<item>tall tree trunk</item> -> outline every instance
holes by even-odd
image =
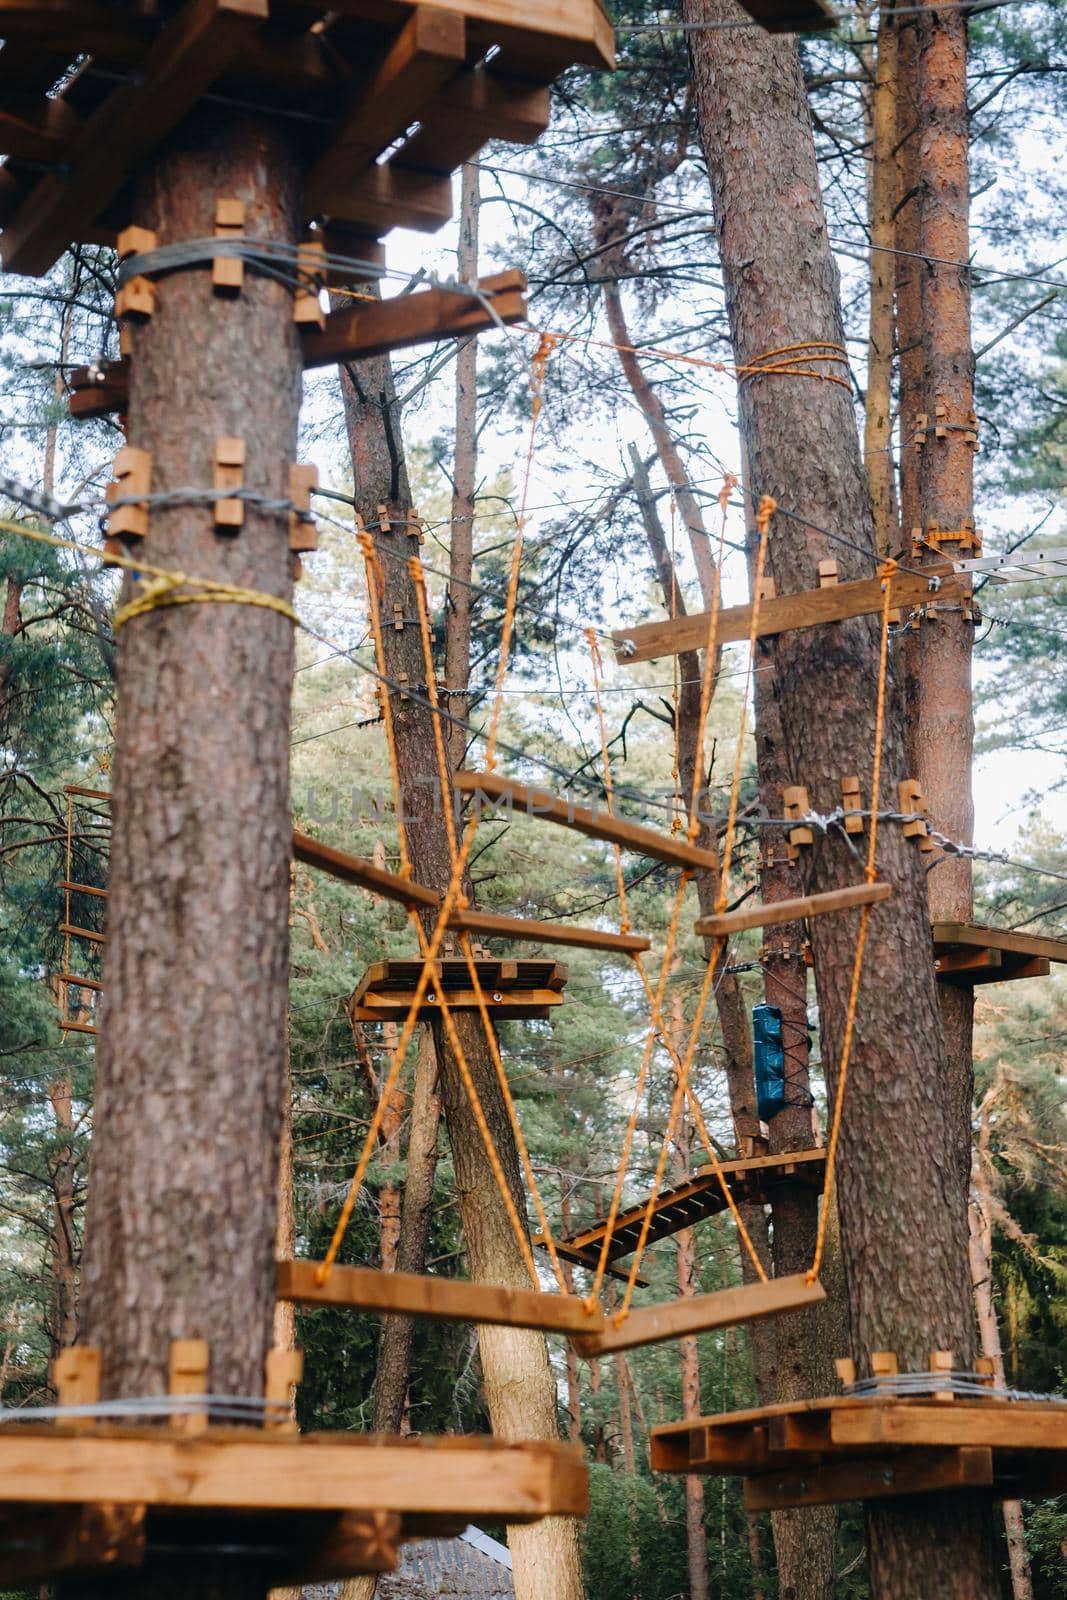
[[[84,1336],[102,1349],[105,1396],[165,1393],[170,1339],[199,1336],[210,1343],[213,1392],[260,1395],[274,1311],[278,1149],[283,1117],[291,822],[288,743],[293,650],[292,623],[272,610],[240,604],[190,604],[139,616],[120,631],[118,646],[118,709],[108,921],[97,1065],[96,1110],[83,1271]],[[134,333],[129,409],[130,443],[152,450],[152,490],[211,484],[216,439],[240,435],[247,447],[246,483],[265,495],[284,499],[296,450],[302,359],[285,287],[250,271],[236,299],[213,295],[210,271],[201,265],[160,279],[156,314]],[[280,124],[212,108],[189,119],[138,178],[135,215],[166,244],[213,234],[216,195],[242,198],[252,236],[296,242],[300,171]],[[286,515],[249,506],[238,537],[217,537],[209,507],[153,506],[147,543],[153,563],[289,599],[293,588]],[[264,1582],[203,1559],[127,1581],[128,1596],[258,1597]],[[111,1578],[78,1585],[79,1595],[111,1592]]]
[[[924,415],[929,419],[919,462],[922,533],[960,534],[925,551],[921,565],[972,553],[968,537],[974,528],[973,470],[975,430],[970,305],[969,235],[969,116],[967,104],[967,17],[963,11],[943,12],[930,0],[930,10],[917,17],[917,61],[920,293]],[[916,773],[937,828],[955,840],[972,843],[974,818],[972,788],[973,736],[971,665],[974,632],[969,599],[929,607],[918,628]],[[961,1192],[966,1195],[971,1167],[973,986],[941,984],[940,1002],[949,1074],[950,1142]],[[973,918],[972,864],[968,858],[956,855],[937,857],[927,879],[931,920],[969,923]]]
[[[55,1120],[57,1149],[50,1163],[52,1195],[52,1215],[50,1249],[53,1286],[53,1303],[50,1321],[50,1340],[54,1353],[75,1343],[77,1331],[77,1258],[74,1211],[74,1195],[76,1159],[73,1141],[72,1085],[69,1073],[49,1083],[47,1092]]]
[[[573,1443],[581,1439],[581,1391],[579,1358],[572,1342],[568,1339],[565,1343],[565,1359],[567,1406],[566,1434]],[[561,1194],[560,1227],[562,1236],[567,1237],[572,1233],[571,1206],[572,1190],[561,1174]],[[574,1272],[572,1263],[561,1261],[561,1267],[568,1292],[574,1293]]]
[[[945,1151],[955,1149],[920,861],[896,828],[880,834],[879,873],[894,885],[894,898],[871,917],[837,1178],[853,1346],[865,1367],[870,1350],[895,1349],[905,1369],[926,1369],[931,1348],[953,1348],[965,1364],[974,1354],[973,1316],[966,1266],[966,1209]],[[714,199],[735,363],[750,367],[767,349],[809,338],[844,346],[836,273],[826,234],[811,127],[795,39],[728,27],[690,33],[699,121]],[[781,594],[812,587],[818,559],[834,556],[845,579],[868,575],[875,553],[868,487],[861,461],[851,396],[843,386],[813,378],[756,378],[740,388],[740,418],[754,494],[770,494],[792,514],[775,520],[769,563]],[[815,809],[827,812],[840,800],[840,775],[857,772],[870,794],[878,669],[878,624],[871,618],[778,636],[775,651],[784,741],[794,780],[806,783]],[[971,1494],[929,1501],[871,1503],[867,1508],[872,1594],[878,1600],[990,1600],[998,1593],[987,1497]],[[836,1089],[856,939],[856,917],[813,918],[811,934],[829,1088]],[[858,876],[851,851],[832,834],[812,854],[809,887],[817,891],[843,885]],[[887,783],[904,765],[903,718],[895,681],[888,686],[883,755]],[[740,20],[733,0],[683,0],[688,22]],[[830,542],[819,529],[845,530],[858,549]]]
[[[456,356],[455,437],[445,661],[446,708],[457,718],[467,718],[471,651],[472,587],[477,459],[477,339],[472,337],[460,343]],[[467,162],[462,171],[457,268],[460,281],[475,282],[478,274],[480,198],[478,165]],[[466,729],[450,723],[447,733],[453,771],[462,767],[466,749]]]
[[[893,300],[896,185],[896,116],[895,112],[897,27],[890,9],[879,11],[873,82],[870,92],[869,129],[871,155],[869,197],[871,247],[868,346],[868,372],[865,407],[864,458],[868,476],[876,547],[881,555],[890,556],[897,548],[898,532],[892,458],[892,391],[894,324]]]
[[[375,532],[383,576],[383,616],[391,621],[397,604],[406,619],[416,616],[416,601],[406,561],[418,548],[407,526],[409,493],[390,364],[384,357],[346,368],[342,383],[349,440],[353,458],[356,502],[368,527],[377,528],[379,504],[389,507],[390,529]],[[435,1023],[442,1103],[450,1137],[470,1271],[473,1279],[523,1286],[530,1284],[524,1258],[510,1226],[455,1059]],[[495,1434],[503,1438],[555,1438],[558,1434],[557,1393],[544,1338],[534,1331],[483,1326],[478,1330],[484,1386]],[[447,886],[451,873],[446,830],[436,796],[438,787],[430,716],[422,706],[383,686],[393,699],[399,774],[414,872],[419,881],[436,888]],[[583,1590],[577,1527],[569,1519],[549,1518],[531,1526],[509,1528],[517,1600],[579,1600]],[[525,1209],[517,1150],[479,1018],[459,1015],[454,1022],[520,1217]],[[387,675],[394,682],[423,683],[426,675],[417,628],[386,629]]]

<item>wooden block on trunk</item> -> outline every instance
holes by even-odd
[[[223,436],[216,440],[213,469],[213,488],[222,491],[244,488],[244,473],[246,458],[246,447],[243,439],[231,436]],[[227,497],[216,500],[214,504],[214,524],[219,533],[237,533],[243,527],[245,510],[244,502],[240,498]]]
[[[113,466],[113,478],[106,491],[109,502],[132,495],[147,495],[150,491],[152,464],[151,454],[146,450],[127,445],[117,452]],[[149,524],[149,510],[147,504],[133,504],[118,505],[108,514],[107,529],[109,538],[125,540],[142,539],[147,536]]]
[[[115,318],[132,317],[144,320],[152,316],[156,306],[156,291],[154,283],[147,277],[139,275],[130,279],[118,289],[115,299]],[[155,231],[132,225],[119,234],[117,244],[117,254],[120,262],[155,249],[159,243]]]
[[[842,807],[845,812],[859,812],[862,808],[862,798],[858,774],[841,777],[841,799]],[[852,835],[863,834],[865,826],[864,817],[845,815],[844,822],[845,833]]]
[[[89,1346],[73,1346],[61,1350],[52,1362],[51,1375],[59,1406],[77,1406],[94,1404],[100,1397],[101,1354],[99,1349]],[[71,1419],[70,1426],[82,1429],[93,1426],[92,1418]]]
[[[194,1396],[207,1394],[210,1359],[209,1343],[202,1339],[180,1339],[172,1341],[170,1347],[168,1392],[173,1396]],[[208,1426],[208,1415],[205,1411],[179,1412],[172,1417],[172,1426],[178,1431],[192,1434],[204,1432]]]
[[[223,238],[236,238],[244,233],[246,209],[243,201],[233,198],[219,198],[216,203],[215,236]],[[240,292],[244,279],[244,262],[238,257],[214,257],[212,264],[212,281],[215,292],[224,295],[233,295]]]
[[[318,534],[314,522],[310,520],[311,500],[312,491],[318,487],[318,468],[312,464],[293,463],[289,471],[289,497],[293,506],[288,519],[288,548],[295,553],[314,552],[318,547]]]

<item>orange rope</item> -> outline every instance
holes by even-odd
[[[822,379],[839,384],[851,393],[851,385],[848,380],[835,374],[813,371],[796,365],[796,361],[817,362],[836,362],[848,367],[848,355],[843,347],[831,341],[813,340],[783,346],[764,352],[745,367],[738,369],[738,380],[742,383],[763,375],[795,375]]]
[[[396,1085],[450,917],[462,900],[462,879],[477,826],[477,811],[472,809],[428,946],[424,953],[423,965],[381,1092],[326,1255],[316,1270],[316,1282],[324,1283],[340,1249],[380,1131],[386,1106]],[[502,626],[501,656],[487,738],[487,764],[492,765],[498,724],[503,701],[503,673],[514,625],[523,540],[537,426],[539,421],[545,369],[555,341],[543,337],[531,365],[533,396],[530,432],[522,490],[521,505]],[[388,718],[387,738],[395,792],[399,783],[395,743],[390,736]],[[410,874],[410,864],[406,856],[406,844],[401,844],[401,856]],[[530,1251],[527,1264],[532,1266],[535,1283],[536,1271]],[[388,706],[388,686],[382,688]],[[374,566],[368,563],[368,574],[374,573]],[[372,617],[377,615],[377,607],[372,605]],[[442,1016],[448,1008],[442,1002]]]
[[[832,1120],[827,1146],[826,1167],[814,1257],[806,1278],[810,1283],[816,1279],[823,1260],[829,1212],[829,1201],[832,1190],[858,1003],[859,991],[871,906],[863,906],[861,914],[850,988]],[[885,718],[889,625],[892,582],[898,564],[890,559],[880,568],[883,590],[880,653],[874,745],[871,808],[871,824],[865,875],[868,884],[877,878],[876,854],[882,753]]]

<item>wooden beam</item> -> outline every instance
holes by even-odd
[[[444,289],[433,289],[333,312],[327,316],[324,328],[301,328],[305,368],[309,369],[390,352],[453,337],[467,337],[496,326],[495,318],[481,299]],[[125,411],[128,403],[129,365],[126,360],[75,369],[70,376],[69,406],[73,417],[84,419]],[[521,271],[512,269],[480,279],[479,286],[492,301],[493,311],[506,326],[523,320],[527,315],[526,278]]]
[[[758,638],[881,612],[883,600],[882,580],[873,578],[762,600],[757,626]],[[709,616],[705,613],[680,618],[646,623],[613,632],[617,660],[622,666],[703,648],[707,640]],[[892,591],[893,606],[912,607],[937,599],[958,599],[961,593],[960,582],[946,569],[935,597],[926,576],[900,572],[893,576]],[[717,634],[719,644],[748,640],[751,631],[752,605],[725,608],[720,612]]]
[[[372,165],[363,171],[347,175],[322,199],[321,210],[331,219],[358,224],[383,232],[398,226],[424,232],[434,232],[452,220],[452,194],[450,180],[436,175],[414,172],[388,164]]]
[[[1067,940],[992,928],[974,924],[936,922],[931,926],[935,947],[962,945],[983,949],[991,949],[1018,955],[1041,958],[1052,962],[1067,963]]]
[[[415,5],[415,9],[368,81],[356,83],[348,92],[324,151],[310,169],[305,182],[305,210],[308,215],[329,207],[329,197],[345,186],[351,176],[368,166],[417,120],[428,97],[465,66],[465,18],[435,5]]]
[[[563,995],[553,988],[507,988],[498,995],[484,985],[482,993],[488,1015],[506,1020],[545,1020],[550,1009],[563,1004]],[[350,1014],[356,1021],[403,1021],[411,1008],[415,990],[400,990],[368,989],[360,998],[351,1002]],[[450,1012],[476,1012],[480,1010],[478,995],[473,988],[454,988],[443,991]],[[439,992],[435,990],[423,996],[419,1008],[419,1015],[440,1016],[442,1008]]]
[[[798,33],[824,31],[836,28],[839,18],[825,0],[738,0],[742,7],[768,33]]]
[[[633,1310],[618,1328],[610,1322],[602,1334],[575,1337],[573,1342],[580,1355],[590,1357],[702,1332],[714,1328],[755,1320],[817,1304],[825,1298],[825,1291],[819,1282],[808,1283],[806,1275],[798,1274]]]
[[[34,46],[46,47],[65,57],[67,66],[78,55],[86,52],[126,58],[144,48],[158,24],[158,8],[154,3],[125,5],[121,8],[88,0],[0,0],[0,36],[5,40],[26,40]]]
[[[281,1573],[272,1573],[272,1582],[293,1586],[364,1574],[392,1572],[396,1566],[400,1541],[407,1536],[404,1519],[395,1512],[372,1510],[364,1512],[350,1512],[339,1515],[325,1534],[308,1541],[301,1551],[283,1559]]]
[[[524,145],[533,143],[546,130],[550,119],[550,97],[548,87],[502,76],[495,59],[491,67],[483,63],[455,78],[441,88],[420,112],[418,129],[393,156],[392,165],[442,174],[451,173],[492,139]]]
[[[776,902],[745,907],[733,912],[713,915],[698,920],[694,925],[696,933],[710,937],[726,937],[747,929],[791,922],[819,915],[848,910],[882,902],[892,895],[892,885],[885,881],[848,887]]]
[[[386,1511],[528,1522],[549,1515],[582,1516],[587,1508],[587,1476],[580,1448],[543,1441],[507,1443],[486,1438],[418,1440],[339,1433],[290,1437],[218,1428],[193,1438],[157,1429],[128,1430],[100,1427],[87,1434],[70,1435],[50,1428],[6,1427],[0,1434],[0,1482],[14,1486],[23,1505],[102,1503],[188,1509]]]
[[[59,1575],[97,1570],[124,1571],[141,1567],[145,1555],[145,1505],[89,1504],[52,1508],[36,1513],[20,1506],[18,1518],[6,1527],[0,1525],[0,1582],[9,1586],[45,1583]]]
[[[82,125],[80,118],[62,98],[16,95],[4,95],[4,103],[0,113],[0,148],[6,156],[45,162],[57,160],[76,138]]]
[[[671,836],[608,814],[557,799],[544,790],[533,789],[515,781],[490,773],[462,771],[455,774],[455,786],[458,791],[492,800],[506,800],[510,806],[518,805],[530,815],[568,827],[591,837],[619,844],[625,848],[667,863],[691,869],[699,868],[718,869],[718,860],[714,853],[675,839]]]
[[[651,940],[641,935],[625,934],[506,916],[474,910],[454,912],[449,919],[448,925],[451,929],[485,936],[628,953],[636,953],[651,950]]]
[[[496,45],[524,52],[532,63],[542,63],[556,73],[575,63],[611,70],[614,65],[614,40],[610,19],[596,0],[538,0],[535,6],[527,0],[433,0],[438,9],[462,15],[476,43],[483,46]],[[409,0],[336,0],[329,8],[340,17],[395,26],[410,9]],[[322,8],[321,0],[299,0],[300,4],[320,13]]]
[[[293,830],[293,853],[296,860],[319,869],[340,880],[369,890],[382,897],[408,906],[438,908],[440,901],[436,893],[422,885],[377,867],[365,859],[345,853],[312,838],[299,830]]]
[[[119,192],[128,176],[194,106],[256,28],[268,18],[268,0],[190,0],[150,47],[135,81],[119,86],[86,122],[67,172],[46,177],[31,191],[0,239],[4,271],[33,275],[43,274]]]
[[[783,1471],[772,1470],[745,1478],[745,1507],[751,1513],[795,1506],[817,1505],[859,1500],[871,1500],[989,1486],[993,1483],[992,1451],[981,1448],[937,1449],[835,1461]]]
[[[1043,1404],[1039,1402],[998,1402],[985,1399],[972,1402],[958,1399],[950,1403],[924,1403],[916,1401],[882,1401],[878,1403],[837,1408],[831,1414],[831,1436],[835,1445],[860,1446],[976,1446],[1014,1449],[1067,1450],[1067,1405]]]
[[[405,296],[398,296],[375,304],[365,303],[329,315],[324,329],[310,328],[303,333],[304,368],[313,368],[347,360],[358,359],[454,337],[465,337],[496,326],[494,317],[480,298],[444,289],[432,289]],[[479,287],[492,302],[494,311],[506,325],[521,321],[527,315],[525,274],[515,269],[479,279]]]
[[[288,1302],[407,1314],[434,1320],[508,1326],[566,1333],[601,1331],[605,1323],[600,1311],[587,1312],[580,1297],[442,1277],[334,1265],[324,1285],[316,1281],[318,1263],[304,1260],[278,1261],[277,1299]]]

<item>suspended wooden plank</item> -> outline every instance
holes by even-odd
[[[837,26],[839,19],[833,9],[822,0],[738,0],[743,9],[769,33],[800,33],[830,30]]]
[[[881,579],[875,578],[827,586],[798,594],[764,599],[761,603],[757,627],[759,637],[836,622],[863,615],[881,613],[884,598]],[[640,624],[612,633],[618,663],[624,665],[705,648],[710,615],[706,613]],[[962,592],[960,583],[946,566],[944,574],[932,573],[941,580],[935,596],[928,576],[899,572],[893,576],[892,593],[894,608],[916,606],[937,599],[958,599]],[[749,639],[753,607],[749,604],[722,609],[716,634],[720,645]]]
[[[407,1314],[440,1321],[477,1323],[537,1329],[568,1334],[603,1331],[604,1320],[600,1310],[586,1311],[580,1297],[449,1278],[334,1265],[324,1285],[316,1283],[317,1262],[304,1260],[278,1261],[277,1296],[281,1301]]]
[[[455,775],[455,786],[458,791],[488,800],[503,800],[526,811],[528,815],[556,823],[597,839],[618,844],[627,849],[673,865],[689,868],[718,869],[716,854],[654,830],[611,815],[557,799],[547,791],[530,788],[514,780],[490,773],[462,771]]]
[[[127,177],[192,108],[255,29],[268,18],[268,0],[189,0],[149,49],[135,81],[121,85],[86,123],[66,171],[45,176],[27,197],[0,239],[4,271],[36,275],[45,272],[118,193]]]
[[[626,953],[640,953],[651,949],[652,941],[647,937],[512,917],[476,910],[455,912],[450,916],[448,926],[453,929],[489,937],[497,937]]]
[[[433,962],[433,972],[420,1003],[419,1016],[440,1016],[443,994],[451,1011],[479,1012],[483,1003],[489,1016],[501,1020],[545,1020],[553,1007],[562,1004],[567,971],[561,964],[544,960],[507,961],[479,956],[473,961],[481,989],[481,999],[473,987],[466,959],[447,958]],[[409,1011],[425,967],[422,960],[393,959],[373,964],[364,974],[349,1002],[349,1014],[357,1020],[385,1021],[402,1020]]]
[[[869,884],[857,885],[771,903],[743,907],[736,911],[712,915],[700,919],[694,925],[696,933],[710,937],[728,937],[735,933],[748,929],[797,921],[816,916],[853,909],[882,902],[892,895],[892,885],[883,881]]]
[[[637,1347],[808,1307],[825,1300],[825,1290],[818,1281],[809,1283],[804,1273],[672,1301],[665,1304],[637,1308],[616,1328],[610,1320],[602,1334],[575,1337],[573,1342],[580,1355],[589,1357]]]
[[[332,312],[328,315],[323,328],[308,325],[301,328],[305,368],[310,369],[412,347],[452,337],[465,337],[497,326],[496,317],[507,326],[523,320],[527,313],[525,274],[513,269],[479,279],[479,288],[492,304],[491,312],[482,298],[437,288]],[[69,404],[71,415],[82,420],[128,409],[129,363],[124,360],[75,369],[69,379]]]
[[[510,1444],[488,1438],[403,1439],[342,1433],[314,1434],[299,1438],[244,1429],[211,1428],[194,1437],[159,1428],[137,1430],[100,1426],[77,1436],[54,1428],[5,1425],[0,1431],[0,1492],[24,1505],[101,1503],[187,1510],[357,1511],[382,1510],[405,1516],[488,1517],[523,1522],[551,1515],[583,1515],[587,1507],[587,1475],[579,1448],[541,1440]]]
[[[793,1180],[819,1188],[825,1169],[825,1150],[820,1149],[722,1161],[718,1169],[734,1197],[750,1203],[761,1203],[776,1184]],[[650,1244],[725,1210],[728,1204],[716,1168],[707,1166],[682,1184],[658,1194],[646,1239]],[[647,1210],[647,1200],[618,1212],[611,1234],[608,1257],[611,1262],[632,1252],[637,1246]],[[562,1245],[591,1254],[595,1262],[600,1244],[608,1230],[607,1217],[564,1239]]]
[[[324,871],[342,881],[367,889],[380,896],[408,906],[438,908],[440,901],[436,893],[422,885],[376,866],[362,858],[335,849],[316,840],[299,830],[293,830],[293,853],[296,860]]]

